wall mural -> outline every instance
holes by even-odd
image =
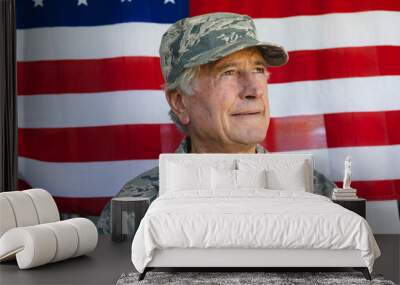
[[[289,63],[282,67],[270,68],[269,99],[271,119],[266,137],[261,145],[270,152],[306,152],[314,155],[316,169],[341,188],[343,179],[343,163],[348,155],[352,160],[352,186],[358,190],[357,195],[367,199],[367,218],[375,233],[400,233],[400,93],[400,5],[377,1],[341,1],[319,2],[314,6],[307,1],[220,1],[200,0],[194,1],[172,0],[145,1],[37,0],[17,0],[17,64],[19,165],[20,185],[44,188],[53,194],[61,212],[98,216],[111,197],[117,194],[129,180],[158,165],[159,153],[174,152],[184,136],[175,126],[168,115],[169,107],[165,97],[158,51],[162,35],[172,23],[184,17],[213,12],[231,12],[247,14],[254,18],[260,40],[282,44],[289,52]]]

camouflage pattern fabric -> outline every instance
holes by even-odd
[[[135,196],[140,195],[144,197],[150,197],[152,202],[157,197],[159,188],[159,170],[157,166],[139,175],[126,183],[120,192],[115,197],[119,197]],[[329,197],[331,197],[333,189],[336,185],[328,180],[324,175],[314,170],[314,176],[313,180],[314,184],[314,193]],[[111,224],[110,203],[108,203],[103,210],[97,224],[99,231],[104,233],[111,234]],[[180,144],[174,153],[190,153],[190,145],[191,147],[190,137],[186,137]],[[128,234],[132,235],[136,225],[135,224],[134,214],[128,217]],[[256,153],[268,153],[261,145],[257,144],[256,149]]]
[[[288,54],[283,47],[276,44],[257,41],[256,28],[253,20],[249,16],[231,13],[211,13],[180,20],[170,27],[163,36],[159,50],[161,66],[165,82],[169,85],[173,84],[184,69],[205,64],[214,61],[239,50],[250,47],[258,47],[269,66],[280,66],[285,64],[288,60]]]

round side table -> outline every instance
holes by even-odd
[[[125,240],[128,235],[134,235],[136,232],[141,220],[144,216],[150,204],[150,197],[141,197],[116,197],[111,200],[111,205],[112,241],[121,241]],[[133,221],[129,218],[134,214],[134,228],[133,232],[129,231],[129,227],[132,227],[132,225],[127,225]]]

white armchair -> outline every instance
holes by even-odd
[[[95,249],[98,239],[98,235],[96,227],[90,220],[83,218],[76,218],[64,221],[60,221],[59,213],[56,205],[53,199],[49,193],[42,189],[29,189],[31,190],[7,192],[0,193],[0,262],[16,259],[20,269],[26,269],[83,255]]]

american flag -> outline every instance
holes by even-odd
[[[358,195],[367,199],[367,216],[375,232],[400,231],[396,201],[400,199],[400,1],[396,0],[282,0],[278,1],[266,0],[192,0],[17,0],[17,70],[19,149],[19,171],[21,178],[34,187],[45,188],[54,196],[61,211],[98,215],[107,201],[118,192],[128,180],[157,165],[159,153],[173,152],[182,138],[168,116],[169,108],[161,87],[163,83],[158,54],[161,37],[170,25],[181,18],[212,12],[232,12],[250,15],[255,19],[259,40],[281,44],[289,51],[290,59],[286,67],[272,68],[269,88],[271,116],[271,123],[263,145],[271,152],[284,151],[313,153],[315,160],[315,168],[340,185],[342,180],[345,156],[351,155],[353,163],[353,187],[358,189]]]

